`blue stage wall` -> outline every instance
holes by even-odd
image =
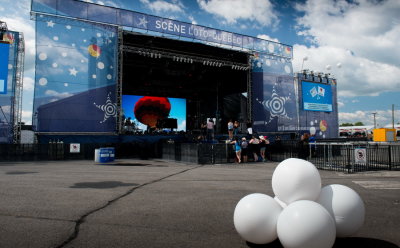
[[[252,60],[252,94],[253,128],[255,132],[274,132],[297,131],[298,121],[298,116],[296,100],[296,95],[291,60],[280,57],[263,54],[255,54]]]
[[[117,53],[118,47],[117,28],[109,26],[88,23],[69,19],[43,15],[36,15],[36,68],[33,125],[36,132],[115,132],[117,111],[116,101],[117,65]]]
[[[330,79],[323,83],[318,83],[307,80],[300,74],[296,81],[298,85],[299,105],[299,132],[302,133],[306,132],[311,134],[315,134],[315,137],[319,139],[330,138],[338,138],[339,134],[338,108],[337,103],[337,87],[336,80]],[[317,89],[325,88],[325,92],[320,95],[311,93],[314,87]],[[307,109],[307,103],[305,106],[304,102],[313,102],[316,104],[313,110]]]
[[[225,45],[260,52],[267,51],[271,54],[287,58],[292,58],[292,46],[287,45],[272,41],[216,29],[203,26],[160,17],[137,12],[130,10],[133,4],[131,0],[119,0],[118,4],[121,8],[116,8],[92,3],[88,1],[62,0],[32,0],[31,6],[33,11],[37,13],[46,13],[52,15],[64,16],[69,17],[96,22],[109,24],[117,26],[122,26],[140,30],[144,32],[162,36],[166,35],[180,39],[186,39],[190,41],[196,41],[208,44],[212,43]]]

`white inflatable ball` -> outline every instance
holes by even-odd
[[[278,219],[277,226],[277,234],[282,245],[286,248],[301,248],[305,247],[310,248],[328,248],[332,247],[335,241],[336,235],[335,223],[331,216],[325,208],[316,202],[305,200],[297,201],[289,205],[283,210]]]
[[[238,203],[234,211],[234,226],[241,237],[245,240],[255,244],[266,244],[274,241],[277,237],[276,226],[278,217],[282,210],[279,204],[271,197],[267,195],[259,193],[255,193],[243,197]]]
[[[365,216],[365,207],[363,202],[360,196],[352,189],[346,186],[337,184],[331,184],[333,185],[328,185],[322,188],[321,193],[317,201],[319,203],[326,208],[333,218],[335,220],[337,237],[346,237],[350,236],[354,234],[360,229],[364,222]]]
[[[321,189],[321,178],[319,173],[316,167],[311,163],[307,161],[300,159],[294,158],[290,158],[281,162],[276,168],[272,176],[272,187],[275,194],[279,199],[287,204],[300,200],[308,200],[315,201],[318,197],[320,193]]]
[[[282,201],[276,196],[275,195],[274,199],[283,209],[287,207],[287,204]]]

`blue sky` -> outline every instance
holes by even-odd
[[[400,50],[397,45],[400,37],[400,0],[377,1],[357,0],[348,1],[340,0],[312,0],[294,1],[264,0],[132,0],[94,1],[90,2],[128,9],[187,22],[276,41],[293,46],[293,65],[295,73],[303,68],[333,74],[338,82],[339,123],[361,121],[367,124],[373,124],[373,112],[377,113],[376,118],[378,125],[382,126],[391,123],[391,107],[395,103],[395,123],[400,122]],[[0,20],[7,22],[9,29],[25,33],[26,49],[23,101],[23,121],[30,123],[31,119],[34,77],[35,40],[34,21],[30,20],[30,0],[14,0],[11,6],[7,0],[0,0]]]

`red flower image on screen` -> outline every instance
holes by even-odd
[[[171,105],[167,97],[156,97],[144,96],[137,101],[134,107],[134,113],[138,121],[152,128],[155,128],[158,120],[162,120],[163,119],[168,118],[171,109]]]

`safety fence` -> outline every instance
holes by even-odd
[[[79,148],[71,148],[71,144],[60,143],[38,144],[0,144],[0,161],[33,161],[56,160],[89,160],[94,159],[95,149],[109,147],[114,147],[117,158],[138,158],[142,159],[155,158],[161,158],[162,154],[162,148],[160,143],[134,142],[136,143],[120,143],[84,144],[79,144]]]
[[[116,159],[129,158],[138,158],[143,159],[156,158],[200,164],[216,164],[233,163],[235,159],[234,145],[222,143],[211,144],[209,143],[199,143],[159,142],[154,143],[146,142],[136,142],[134,143],[119,143],[115,144],[111,143],[99,144],[79,144],[79,150],[72,149],[71,144],[58,143],[42,144],[0,144],[0,161],[26,161],[61,160],[94,159],[94,150],[103,147],[114,147]],[[322,169],[338,171],[349,173],[362,171],[381,170],[400,170],[400,143],[396,142],[388,143],[359,142],[349,143],[317,143],[306,146],[308,155],[307,160],[313,163],[317,168]],[[282,141],[275,142],[268,146],[266,150],[266,157],[267,161],[279,162],[289,158],[297,158],[302,149],[296,141]],[[248,154],[249,162],[255,162],[253,158],[252,154]]]
[[[349,173],[362,171],[381,170],[400,170],[400,143],[384,143],[362,142],[357,142],[355,143],[319,143],[311,144],[307,147],[309,148],[307,160],[313,163],[317,168],[345,172]],[[271,160],[278,162],[290,157],[298,157],[301,149],[297,143],[289,143],[287,142],[278,147],[271,146]]]

